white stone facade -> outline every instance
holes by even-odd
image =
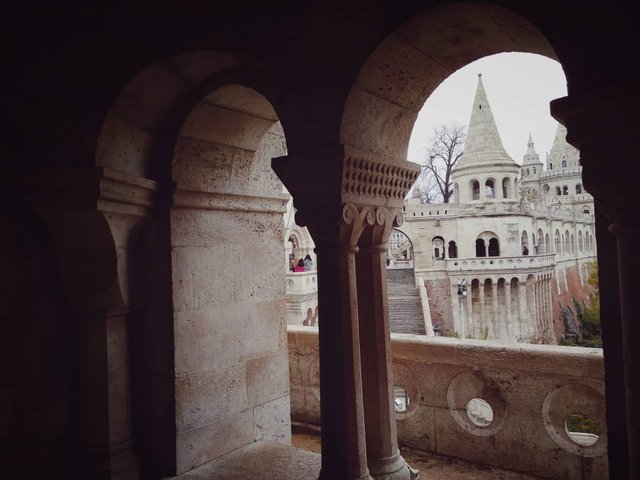
[[[422,204],[418,198],[405,201],[404,224],[399,228],[414,244],[415,274],[424,278],[431,300],[437,300],[438,305],[447,304],[448,308],[432,306],[432,316],[446,333],[463,337],[542,342],[557,342],[562,325],[556,325],[559,296],[576,290],[567,277],[567,271],[577,272],[577,286],[584,287],[588,273],[588,264],[595,260],[595,235],[592,197],[583,190],[578,151],[565,142],[566,131],[560,125],[544,170],[530,138],[522,166],[512,160],[503,148],[482,82],[479,78],[465,150],[453,171],[454,203],[440,204]]]

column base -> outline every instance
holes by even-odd
[[[335,480],[335,476],[332,474],[326,474],[328,475],[323,474],[322,470],[321,470],[318,477],[318,480]],[[354,478],[348,480],[374,480],[372,476],[368,473],[363,476],[355,478]]]
[[[369,458],[368,461],[369,470],[372,477],[376,480],[417,480],[420,476],[420,472],[410,467],[399,453],[391,457],[374,459]]]

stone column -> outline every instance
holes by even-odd
[[[511,283],[505,279],[505,305],[504,312],[505,310],[504,327],[506,334],[507,338],[514,338],[514,332],[511,320]]]
[[[458,288],[455,283],[451,285],[450,293],[451,297],[452,315],[453,325],[454,331],[458,332],[463,338],[462,329],[463,315],[461,311],[463,298],[458,293]]]
[[[475,333],[476,329],[474,325],[475,325],[473,314],[472,301],[473,303],[472,294],[472,281],[467,282],[467,293],[465,299],[463,299],[466,303],[466,311],[465,320],[467,323],[467,334],[477,337]]]
[[[485,329],[486,327],[487,329],[486,308],[485,285],[484,281],[479,282],[479,297],[480,315],[479,322],[480,338],[484,337]]]
[[[612,256],[601,256],[598,248],[599,265],[604,271],[600,272],[601,312],[605,358],[612,356],[615,360],[617,339],[621,338],[624,373],[622,378],[612,362],[605,361],[605,377],[607,381],[607,392],[624,392],[626,404],[626,417],[628,478],[640,479],[640,366],[640,351],[636,344],[640,334],[640,304],[637,293],[637,277],[640,270],[640,231],[637,207],[637,175],[632,174],[633,165],[640,164],[640,150],[636,144],[640,133],[640,95],[635,82],[607,86],[594,91],[580,91],[552,103],[552,114],[568,128],[567,141],[580,150],[584,184],[587,191],[594,196],[597,210],[606,216],[609,230],[616,238],[617,272],[604,263]],[[620,467],[611,461],[615,455],[619,463],[625,461],[616,450],[625,446],[621,443],[609,446],[611,478],[623,478]],[[617,284],[620,325],[616,323],[618,311],[612,304],[616,301],[615,290],[610,284]],[[609,419],[621,423],[608,426],[614,432],[623,427],[620,419],[609,415]],[[616,399],[607,395],[607,411],[614,408]],[[602,222],[604,217],[600,216],[595,220]]]
[[[75,377],[77,403],[74,410],[76,429],[74,433],[78,457],[70,476],[101,480],[138,478],[138,459],[134,452],[131,413],[131,367],[129,345],[132,312],[130,306],[136,287],[133,280],[130,249],[138,229],[151,210],[153,196],[157,188],[156,182],[97,167],[82,167],[35,173],[23,180],[23,188],[35,211],[46,223],[55,244],[63,292],[75,317],[76,368]]]
[[[490,334],[495,338],[502,338],[499,325],[500,321],[498,305],[498,299],[497,282],[492,280],[492,289],[491,287],[492,295],[492,302],[493,314],[491,320]]]
[[[525,336],[530,335],[528,311],[527,298],[526,281],[519,281],[518,286],[518,296],[519,318],[519,323],[521,335]]]
[[[393,394],[394,388],[392,358],[389,354],[391,348],[389,327],[386,264],[387,240],[393,226],[399,226],[402,222],[401,210],[391,211],[383,207],[367,209],[366,220],[367,225],[358,245],[360,249],[356,256],[357,293],[360,300],[358,304],[358,315],[360,331],[360,349],[362,364],[362,384],[363,394],[368,468],[372,478],[390,480],[410,480],[412,472],[400,454],[398,449],[395,412]]]
[[[351,480],[371,478],[367,462],[368,455],[376,472],[389,470],[394,476],[388,478],[409,478],[409,469],[398,454],[394,411],[391,404],[393,384],[389,351],[388,314],[386,308],[386,266],[383,247],[392,225],[384,213],[385,208],[401,210],[404,197],[419,173],[421,167],[408,163],[401,167],[363,158],[344,147],[337,147],[304,155],[281,157],[272,160],[272,167],[293,196],[297,224],[308,228],[315,243],[317,252],[319,323],[322,459],[320,479],[342,479]],[[356,259],[357,245],[364,228],[369,228],[368,235],[361,240],[365,250],[358,261],[360,285],[356,283]],[[367,331],[361,345],[359,308]],[[363,388],[367,391],[366,434]],[[357,297],[359,293],[366,296],[360,307]],[[372,449],[367,449],[366,437],[371,437]]]

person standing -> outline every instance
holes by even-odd
[[[304,272],[305,270],[304,261],[301,257],[294,269],[294,272]]]
[[[307,254],[304,259],[304,263],[305,271],[309,271],[313,270],[313,261],[310,255],[308,254]]]

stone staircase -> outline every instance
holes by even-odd
[[[414,273],[413,269],[387,269],[387,285],[389,312],[390,328],[391,333],[395,333],[426,334],[422,309],[418,288],[415,286]]]

